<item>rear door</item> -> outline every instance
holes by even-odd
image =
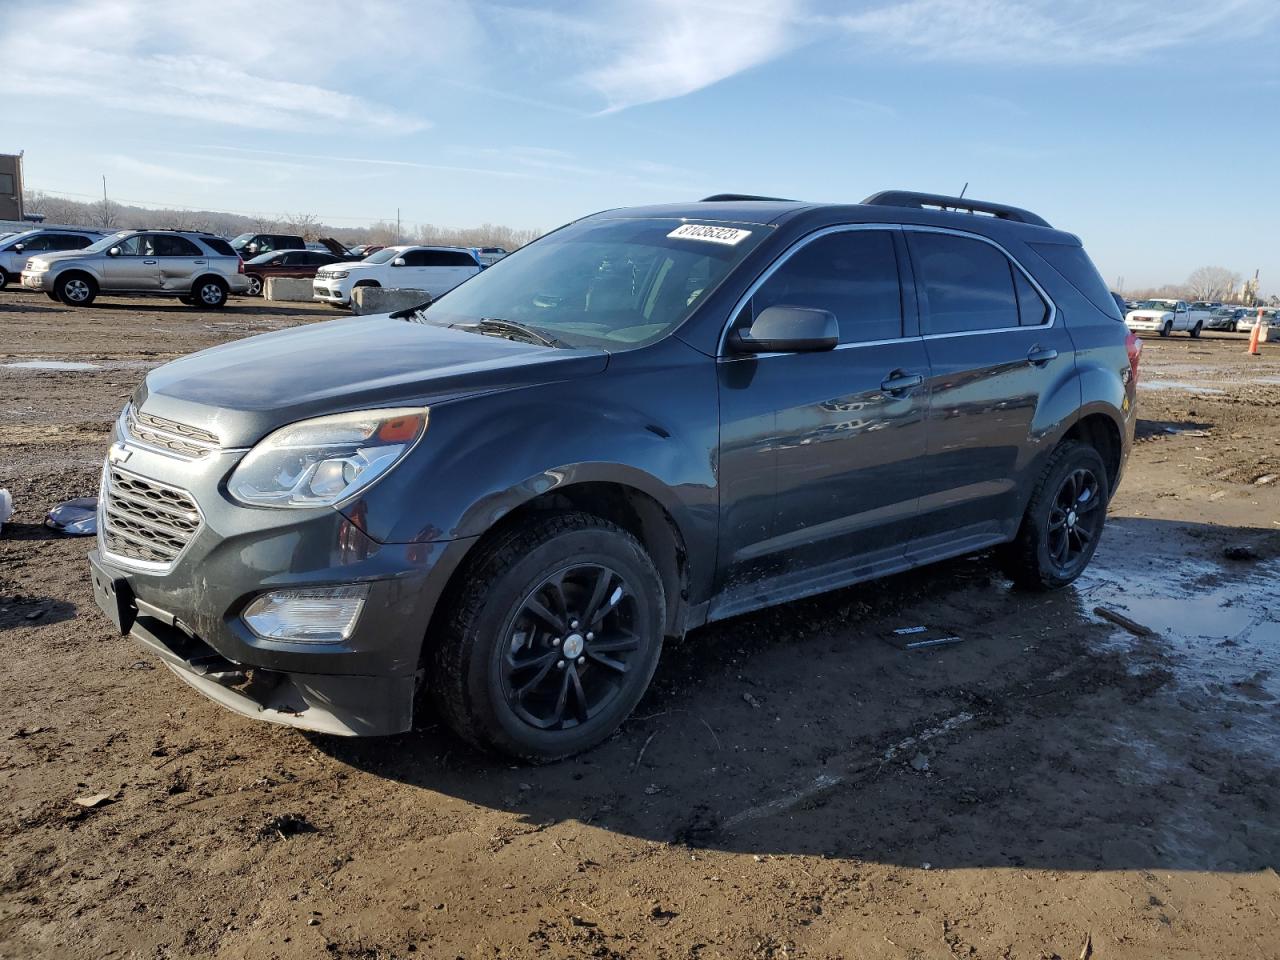
[[[160,290],[174,292],[189,292],[197,275],[205,271],[208,265],[208,259],[197,245],[185,237],[169,234],[156,234],[153,238],[156,257],[158,261]]]
[[[851,227],[825,231],[803,242],[767,273],[734,323],[744,327],[767,306],[784,305],[826,309],[837,316],[841,344],[830,352],[726,355],[718,363],[721,405],[721,563],[723,592],[712,615],[722,616],[839,585],[900,566],[915,522],[926,446],[928,358],[917,330],[913,296],[903,296],[899,264],[907,255],[896,227]]]
[[[996,244],[979,236],[933,228],[907,227],[905,231],[916,281],[923,333],[930,367],[927,458],[921,476],[920,521],[911,550],[920,559],[975,549],[1011,535],[1020,519],[1022,505],[1019,485],[1042,453],[1037,416],[1043,400],[1066,386],[1074,371],[1073,344],[1043,290]]]

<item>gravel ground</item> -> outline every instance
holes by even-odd
[[[147,367],[231,339],[334,316],[331,310],[240,301],[213,313],[162,301],[121,301],[79,311],[9,290],[0,301],[0,485],[12,491],[18,512],[0,537],[0,958],[251,957],[1065,958],[1280,958],[1280,619],[1280,455],[1280,342],[1248,359],[1241,336],[1153,339],[1143,352],[1140,435],[1095,563],[1077,585],[1049,596],[1013,592],[986,557],[968,558],[700,629],[667,651],[650,693],[616,737],[588,755],[547,768],[517,768],[471,752],[428,718],[411,734],[375,741],[335,740],[244,720],[201,699],[129,640],[114,636],[91,602],[82,541],[52,535],[39,521],[56,501],[93,493],[110,422]],[[907,653],[885,642],[893,628],[920,623],[964,638],[954,645]],[[1095,614],[1096,607],[1123,614],[1153,631],[1139,638]],[[33,361],[91,364],[92,370],[15,366]],[[1253,559],[1227,560],[1223,550],[1242,547]],[[96,808],[73,801],[106,794]]]

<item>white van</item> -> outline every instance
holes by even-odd
[[[314,299],[340,306],[350,305],[352,290],[358,286],[371,286],[423,290],[435,299],[483,269],[474,252],[468,248],[424,246],[393,246],[383,248],[361,261],[337,263],[322,267],[318,270],[313,282]]]

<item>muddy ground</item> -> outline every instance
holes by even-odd
[[[60,538],[40,526],[44,510],[63,498],[93,493],[110,421],[147,367],[218,342],[334,314],[242,302],[209,314],[168,302],[137,301],[76,311],[14,290],[0,294],[0,482],[13,493],[18,512],[0,540],[0,957],[237,957],[1080,958],[1280,958],[1280,480],[1280,400],[1280,343],[1250,360],[1240,336],[1150,340],[1143,357],[1140,436],[1094,565],[1077,585],[1049,596],[1013,592],[986,557],[969,558],[699,630],[665,654],[652,690],[615,739],[584,757],[545,768],[517,768],[471,752],[429,720],[412,734],[379,741],[333,740],[245,720],[201,699],[97,615],[86,578],[86,541]],[[891,629],[924,624],[964,638],[956,645],[906,653],[884,641]],[[1099,606],[1122,613],[1155,631],[1139,638],[1093,614]],[[93,364],[93,369],[57,371],[13,365],[34,359]],[[72,801],[100,793],[111,801],[89,810]],[[1255,559],[1227,560],[1227,547],[1244,547]]]

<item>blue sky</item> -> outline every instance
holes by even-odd
[[[882,0],[834,5],[802,0],[628,0],[624,3],[484,3],[465,0],[217,0],[66,0],[55,5],[0,0],[0,65],[9,106],[0,129],[0,151],[25,149],[29,188],[96,196],[105,173],[113,197],[128,201],[263,213],[315,213],[331,224],[352,225],[385,218],[459,226],[490,222],[545,229],[599,208],[689,198],[726,190],[823,200],[853,201],[886,187],[954,193],[968,180],[970,195],[1019,204],[1082,236],[1109,283],[1123,276],[1129,286],[1182,280],[1197,265],[1223,265],[1243,274],[1261,268],[1264,291],[1280,292],[1280,2],[1272,0]]]

